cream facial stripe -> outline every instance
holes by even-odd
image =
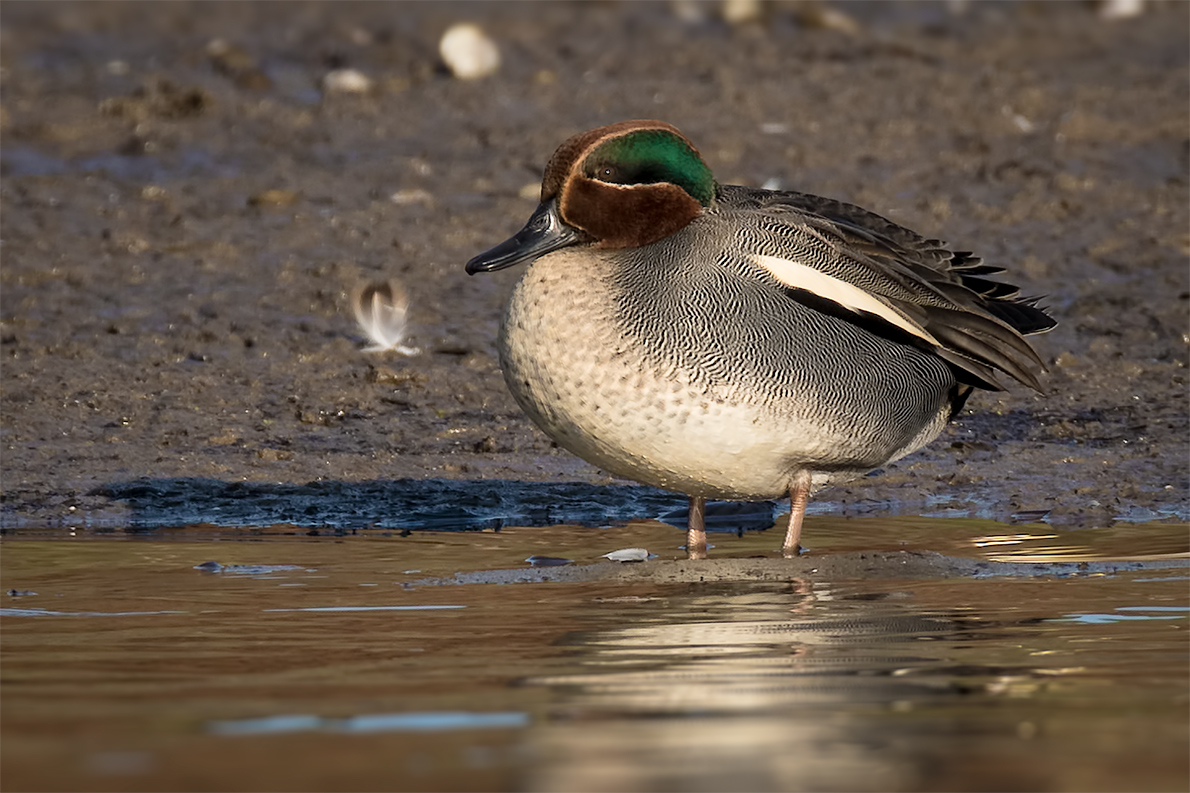
[[[779,281],[789,287],[807,291],[851,311],[874,315],[938,348],[942,346],[931,334],[890,306],[856,286],[803,264],[778,257],[756,254],[751,258]]]

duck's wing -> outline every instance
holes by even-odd
[[[998,370],[1039,391],[1041,386],[1032,370],[1046,368],[1022,335],[1048,330],[1057,324],[1032,298],[1021,298],[1016,286],[987,278],[1003,272],[968,253],[951,251],[943,241],[927,239],[874,213],[846,203],[801,193],[768,191],[722,186],[721,205],[750,219],[742,225],[756,230],[755,239],[746,241],[757,263],[782,284],[792,299],[861,323],[875,332],[925,347],[955,366],[963,380],[981,388],[1003,390],[995,374]]]

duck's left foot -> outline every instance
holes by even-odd
[[[691,496],[689,500],[689,510],[687,540],[686,545],[688,560],[702,560],[707,558],[707,543],[705,527],[705,509],[706,501],[704,497]]]
[[[802,470],[797,473],[790,484],[789,491],[791,506],[791,510],[788,528],[782,550],[784,558],[796,558],[800,552],[800,536],[810,493],[811,479],[810,471]]]

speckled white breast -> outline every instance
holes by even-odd
[[[531,264],[511,295],[501,327],[499,350],[504,378],[517,401],[535,423],[564,448],[613,474],[675,491],[715,498],[778,498],[786,494],[792,475],[801,468],[811,469],[815,487],[851,478],[923,445],[937,435],[947,418],[941,404],[935,419],[900,450],[871,449],[848,422],[833,419],[813,404],[771,404],[762,383],[751,393],[744,387],[708,384],[676,365],[662,366],[642,349],[641,341],[624,328],[616,303],[616,289],[608,285],[616,265],[610,255],[562,251],[542,258]]]

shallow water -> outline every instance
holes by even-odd
[[[604,529],[565,526],[403,536],[374,530],[343,537],[310,537],[287,526],[248,530],[195,527],[140,535],[27,531],[4,539],[0,561],[3,693],[0,728],[5,790],[373,790],[1185,790],[1189,782],[1187,526],[1154,524],[1075,532],[965,520],[813,520],[806,524],[812,547],[788,581],[751,580],[742,566],[736,581],[665,583],[646,574],[678,566],[682,532],[654,521]],[[810,565],[878,550],[938,551],[954,558],[1020,562],[1026,574],[906,578],[885,560],[829,580]],[[524,568],[531,554],[599,564],[591,581],[434,586],[460,572]],[[774,554],[783,528],[714,537],[708,571]],[[602,553],[629,546],[647,546],[659,559],[625,567],[598,560]],[[1111,574],[1101,562],[1126,562],[1135,569]],[[628,568],[646,575],[628,582],[614,574]],[[222,572],[194,569],[213,560]]]

